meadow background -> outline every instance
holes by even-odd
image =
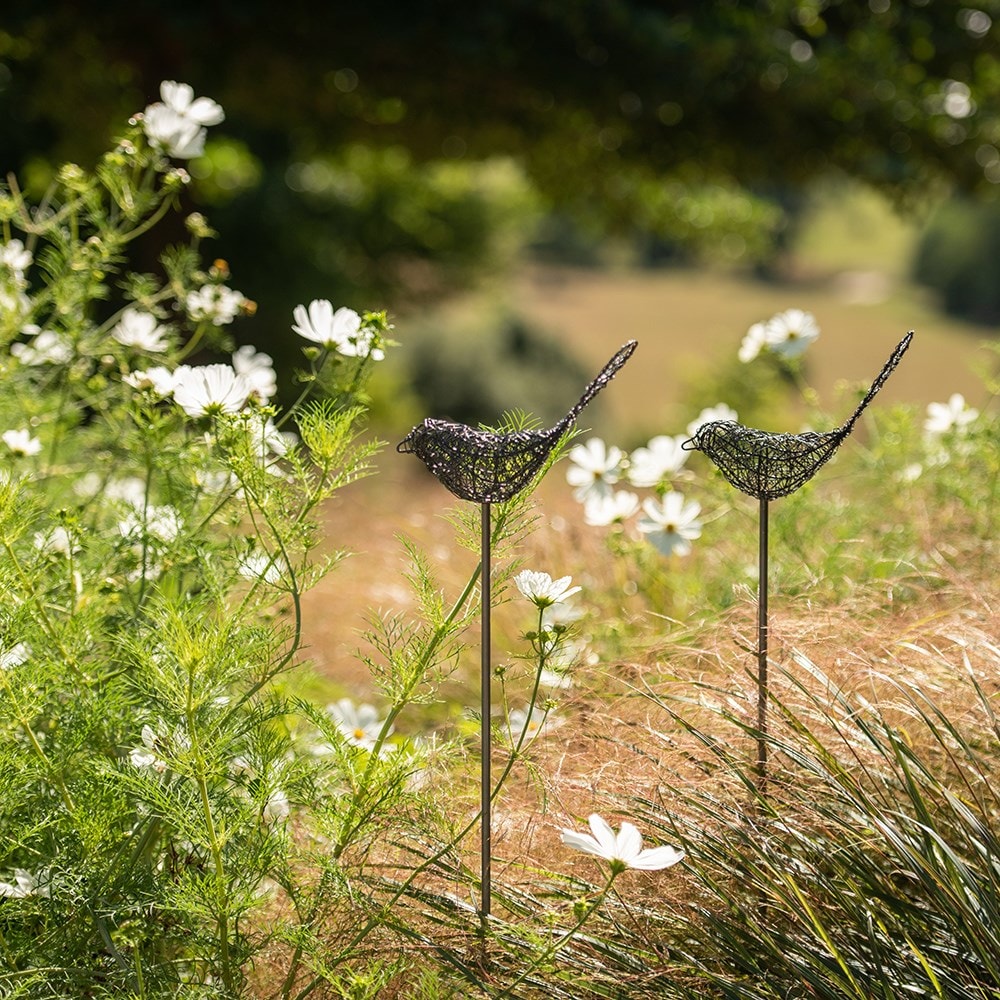
[[[26,524],[75,510],[66,475],[42,478],[29,506],[5,500],[3,532],[31,563],[33,595],[14,625],[72,608],[65,639],[86,664],[108,648],[109,710],[95,697],[84,726],[57,654],[14,675],[53,741],[57,773],[94,800],[94,851],[54,881],[55,910],[37,886],[17,897],[13,872],[67,838],[46,770],[27,765],[32,714],[17,706],[4,717],[9,856],[0,861],[0,997],[198,996],[387,998],[519,997],[993,997],[1000,982],[996,695],[997,367],[1000,96],[996,6],[933,2],[680,4],[668,12],[639,3],[337,6],[318,12],[246,2],[237,13],[208,5],[106,4],[84,15],[58,0],[44,10],[17,2],[0,16],[1,169],[8,189],[39,203],[67,160],[90,168],[165,79],[183,81],[225,106],[171,213],[116,264],[159,274],[163,242],[186,238],[183,217],[201,211],[214,229],[181,277],[227,281],[254,302],[227,332],[213,331],[188,361],[210,364],[244,343],[274,356],[281,405],[295,400],[303,343],[290,332],[293,306],[315,299],[388,313],[394,345],[357,380],[322,383],[331,400],[356,399],[361,447],[382,441],[369,476],[317,487],[310,462],[339,434],[330,410],[294,414],[310,450],[286,461],[293,485],[277,500],[234,432],[214,445],[253,501],[203,540],[192,533],[158,586],[92,565],[84,630],[54,559],[35,554]],[[703,408],[729,402],[749,424],[782,430],[839,425],[898,340],[912,328],[914,345],[836,460],[800,493],[772,504],[773,782],[765,793],[753,773],[756,510],[699,460],[661,484],[701,503],[702,533],[689,555],[662,556],[629,529],[586,525],[560,459],[535,489],[533,526],[501,554],[495,640],[501,702],[494,733],[510,771],[496,809],[497,914],[486,945],[476,917],[476,845],[459,831],[475,814],[477,607],[461,601],[456,647],[422,676],[399,667],[433,661],[446,610],[477,565],[461,506],[396,441],[427,414],[495,423],[510,409],[553,421],[622,342],[638,339],[636,356],[584,414],[579,433],[633,451],[658,434],[680,435]],[[579,584],[570,687],[543,693],[549,716],[522,746],[509,720],[531,700],[536,619],[508,578],[523,567]],[[664,873],[617,872],[567,848],[560,831],[583,828],[591,812],[638,823],[649,843],[682,846],[687,859]],[[813,313],[822,331],[794,372],[736,360],[746,329],[791,306]],[[146,456],[149,483],[184,497],[203,443],[174,408],[150,406],[141,415],[163,438]],[[250,518],[262,544],[284,543],[313,585],[275,595],[234,571]],[[175,632],[145,612],[155,594],[212,655],[194,656],[178,641],[176,681],[142,643]],[[927,407],[958,393],[980,414],[970,428],[926,433]],[[204,687],[209,708],[239,699],[222,728],[193,714],[181,666]],[[326,705],[372,705],[361,744],[345,738]],[[178,718],[172,737],[142,734],[139,692]],[[130,759],[168,756],[176,801]],[[109,478],[142,450],[99,451]],[[177,734],[187,726],[211,749],[195,761]],[[10,422],[35,399],[22,384],[6,403]],[[111,833],[143,832],[126,865]],[[192,579],[208,585],[211,612],[200,625]],[[130,558],[109,519],[108,565]],[[48,623],[32,645],[42,651],[63,633]],[[115,591],[141,588],[129,619]],[[109,319],[99,294],[80,313]],[[413,639],[413,661],[386,656]],[[182,796],[187,769],[202,795]],[[315,726],[326,756],[308,747]],[[26,585],[8,566],[11,593]]]

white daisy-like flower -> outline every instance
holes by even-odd
[[[136,509],[119,522],[118,529],[124,539],[141,538],[143,534],[155,538],[164,543],[170,543],[177,538],[183,527],[180,516],[175,508],[169,505],[151,505],[143,509]]]
[[[580,833],[566,828],[562,830],[562,842],[568,846],[608,861],[616,874],[628,868],[646,871],[655,871],[668,868],[680,862],[685,857],[685,852],[671,846],[643,849],[641,833],[631,822],[623,822],[617,835],[610,825],[596,812],[589,817],[590,834]]]
[[[207,134],[207,130],[196,122],[179,114],[173,109],[162,103],[156,103],[146,107],[143,113],[142,124],[143,130],[152,145],[159,148],[169,157],[180,159],[191,159],[202,155]]]
[[[681,436],[659,435],[650,440],[646,447],[636,449],[630,454],[629,459],[627,478],[634,487],[647,488],[655,486],[667,477],[680,471],[686,461],[688,453],[681,446],[685,438]]]
[[[168,346],[166,339],[167,329],[159,324],[155,316],[133,307],[128,307],[123,312],[119,321],[111,332],[112,337],[122,345],[152,352],[163,352]]]
[[[271,826],[283,822],[288,819],[291,812],[291,806],[285,791],[276,788],[269,796],[262,811],[262,820],[266,826]]]
[[[262,401],[270,400],[277,393],[277,381],[272,358],[268,354],[258,351],[251,345],[243,345],[235,351],[232,357],[232,364],[235,371],[246,378],[252,386],[251,392]]]
[[[146,484],[144,480],[136,476],[131,476],[118,479],[110,480],[103,486],[103,493],[109,499],[119,501],[128,506],[141,509],[146,504]]]
[[[968,406],[963,395],[959,393],[952,393],[947,403],[932,402],[927,406],[926,417],[923,425],[925,432],[933,436],[938,436],[953,432],[964,432],[969,425],[980,415],[978,410]]]
[[[155,366],[149,369],[133,371],[123,376],[123,382],[139,390],[148,390],[163,398],[170,396],[173,392],[175,381],[175,373],[163,366]]]
[[[27,870],[18,868],[14,870],[13,882],[0,881],[0,897],[13,898],[24,898],[29,896],[50,897],[50,889],[48,885],[42,883],[39,876]]]
[[[281,457],[287,454],[289,448],[296,443],[297,439],[293,433],[280,431],[271,418],[264,420],[257,420],[251,423],[248,429],[254,444],[256,455],[264,464],[274,457]]]
[[[766,324],[758,322],[751,325],[744,336],[738,354],[739,360],[744,363],[748,363],[757,357],[766,344]]]
[[[568,626],[582,618],[586,613],[571,601],[565,601],[558,604],[554,604],[542,609],[541,623],[543,627],[548,628],[555,626]]]
[[[156,751],[159,739],[155,731],[147,724],[142,727],[141,734],[142,746],[132,749],[129,754],[130,763],[138,769],[151,768],[161,775],[167,768],[166,763],[157,756]]]
[[[180,365],[174,372],[173,399],[191,417],[225,413],[232,414],[240,412],[247,402],[251,393],[251,384],[246,377],[237,373],[231,366],[223,364],[212,364],[203,366]]]
[[[356,333],[347,337],[337,348],[338,353],[347,357],[356,357],[369,358],[374,361],[381,361],[385,358],[384,350],[378,346],[375,331],[369,327],[361,326]]]
[[[621,450],[615,446],[608,448],[603,440],[595,437],[588,440],[585,444],[577,445],[570,449],[568,456],[570,463],[566,474],[567,482],[574,487],[573,496],[578,502],[585,503],[591,496],[610,495],[614,484],[618,482],[621,472],[621,467],[624,456]]]
[[[23,274],[31,265],[33,258],[31,251],[27,250],[20,239],[12,239],[0,245],[0,267],[4,267],[11,271],[17,279],[23,278]]]
[[[549,690],[568,689],[573,686],[573,681],[571,676],[567,669],[557,669],[543,668],[539,675],[539,684],[540,688]]]
[[[173,81],[161,81],[160,92],[162,102],[178,115],[199,125],[209,126],[221,123],[225,118],[224,111],[218,103],[207,97],[194,97],[193,89],[190,85]]]
[[[39,439],[32,436],[28,429],[12,429],[4,432],[0,435],[0,439],[5,444],[12,454],[19,456],[32,456],[38,454],[41,450],[42,445]]]
[[[695,419],[687,425],[687,431],[688,437],[693,437],[701,427],[709,423],[720,421],[738,421],[738,412],[724,403],[720,403],[712,407],[704,408]]]
[[[40,330],[35,324],[27,324],[23,332],[34,335],[30,342],[11,344],[10,351],[22,364],[33,366],[48,364],[65,364],[73,358],[73,347],[66,337],[50,330]]]
[[[525,742],[532,740],[539,735],[553,723],[552,711],[547,711],[536,705],[529,714],[525,709],[515,709],[511,710],[508,717],[507,727],[511,742],[516,743],[523,738]]]
[[[224,120],[224,112],[216,102],[204,97],[194,98],[193,90],[189,85],[172,81],[162,81],[160,88],[161,101],[148,105],[144,110],[142,124],[144,132],[151,143],[161,148],[167,155],[185,160],[202,154],[207,133],[205,126],[216,124]]]
[[[548,573],[527,570],[523,570],[514,577],[514,582],[521,594],[540,609],[544,609],[554,604],[563,602],[582,589],[580,586],[570,587],[571,577],[567,575],[554,581]]]
[[[596,495],[588,497],[584,504],[584,522],[591,526],[604,527],[616,523],[622,523],[634,514],[639,508],[639,500],[635,493],[620,490],[608,495]]]
[[[691,552],[691,541],[701,536],[702,525],[698,518],[701,508],[697,501],[685,501],[682,495],[673,491],[668,493],[661,499],[647,498],[642,505],[646,517],[640,520],[638,527],[655,547],[665,555],[677,554],[683,556]]]
[[[247,554],[240,559],[237,566],[239,574],[245,578],[251,580],[260,579],[267,583],[274,584],[281,582],[284,567],[284,563],[279,559],[272,557],[265,552],[254,551]]]
[[[207,284],[188,293],[185,303],[189,317],[195,322],[210,321],[216,326],[228,325],[233,321],[246,301],[244,294],[220,284]]]
[[[58,525],[45,532],[35,532],[34,537],[34,544],[37,549],[47,552],[63,555],[68,557],[74,552],[79,551],[79,546],[74,541],[67,529],[63,525]]]
[[[792,308],[773,316],[766,324],[765,337],[766,346],[775,353],[788,358],[800,356],[820,334],[820,329],[813,315],[800,309]]]
[[[370,750],[374,748],[384,723],[374,706],[367,704],[356,705],[350,698],[343,698],[327,707],[327,712],[335,722],[338,730],[349,743]]]
[[[320,344],[345,356],[369,356],[376,361],[384,359],[384,350],[374,346],[374,331],[362,326],[361,316],[355,311],[347,307],[340,307],[335,312],[329,300],[320,299],[311,301],[308,308],[299,304],[293,311],[293,330],[308,340]]]
[[[7,670],[22,665],[29,658],[31,651],[29,646],[22,641],[7,649],[0,651],[0,670]]]

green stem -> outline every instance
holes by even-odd
[[[361,801],[369,782],[380,752],[394,725],[396,719],[407,705],[413,689],[422,678],[435,651],[449,631],[452,624],[471,596],[481,574],[481,565],[477,565],[455,603],[429,640],[410,677],[410,682],[389,710],[369,755],[368,762],[361,777],[344,822],[344,828],[332,852],[334,859],[339,858],[360,826],[360,822],[354,823]]]
[[[596,899],[584,912],[574,925],[560,937],[523,971],[519,977],[496,996],[494,1000],[502,1000],[511,995],[513,990],[530,975],[533,971],[556,956],[561,949],[573,938],[590,918],[600,907],[611,890],[614,882],[619,872],[612,867],[606,884]]]
[[[234,985],[230,951],[228,909],[228,895],[222,850],[216,829],[205,775],[206,769],[195,720],[193,698],[193,666],[189,670],[185,717],[196,766],[196,780],[214,865],[216,898],[213,903],[218,929],[222,980],[229,993],[234,993]]]
[[[56,787],[68,813],[73,816],[76,810],[75,804],[64,781],[46,754],[29,721],[23,717],[14,691],[4,669],[0,668],[0,680],[7,692],[15,709],[15,714],[19,723],[25,732],[36,755]]]

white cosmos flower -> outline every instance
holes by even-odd
[[[583,588],[578,586],[570,587],[571,577],[567,575],[554,581],[548,573],[525,570],[517,574],[514,579],[515,584],[523,596],[533,603],[540,609],[546,608],[553,604],[563,602]]]
[[[189,85],[172,81],[162,81],[160,88],[161,101],[147,106],[143,114],[143,130],[151,143],[163,149],[168,156],[185,160],[202,154],[207,131],[205,126],[216,124],[224,120],[223,110],[214,100],[202,97],[195,99],[192,89]]]
[[[744,336],[738,354],[739,360],[745,364],[755,359],[766,344],[766,325],[759,322],[752,325]]]
[[[111,480],[106,483],[103,491],[105,496],[109,499],[120,501],[128,506],[141,509],[146,504],[146,484],[144,480],[136,476],[131,476],[120,479]]]
[[[691,552],[691,541],[701,536],[702,525],[698,518],[701,508],[697,501],[685,501],[682,495],[672,491],[659,500],[648,498],[642,503],[646,517],[639,521],[639,528],[653,545],[665,555],[677,554],[683,556]]]
[[[79,551],[79,545],[75,544],[67,529],[63,525],[58,525],[46,532],[35,532],[34,537],[34,544],[39,550],[69,556],[74,552]]]
[[[294,322],[292,329],[308,340],[318,343],[345,356],[356,357],[370,357],[376,361],[384,359],[384,350],[374,346],[374,332],[363,326],[360,314],[347,307],[340,307],[335,312],[329,300],[320,299],[311,301],[308,308],[299,304],[293,311]]]
[[[262,821],[268,826],[283,822],[290,816],[291,806],[285,791],[277,789],[270,794],[262,812]]]
[[[73,358],[73,348],[67,338],[51,330],[40,331],[36,325],[30,323],[24,328],[24,332],[35,335],[29,343],[13,343],[10,348],[11,354],[19,359],[22,364],[33,366],[48,364],[64,364]]]
[[[251,392],[265,402],[273,397],[277,391],[277,382],[272,358],[268,354],[258,351],[251,345],[242,345],[232,356],[232,364],[235,371],[246,378],[252,386]]]
[[[635,487],[646,488],[655,486],[665,478],[680,471],[686,461],[688,453],[680,447],[685,437],[661,435],[650,440],[645,448],[635,449],[629,457],[628,480]]]
[[[608,448],[603,440],[595,437],[588,440],[585,444],[577,445],[570,449],[568,456],[570,464],[566,474],[567,482],[574,487],[573,495],[577,501],[584,503],[592,496],[611,494],[613,485],[619,481],[623,452],[615,446]]]
[[[130,763],[138,769],[151,768],[161,774],[166,770],[167,764],[158,757],[155,751],[159,740],[157,733],[147,724],[142,727],[141,734],[142,746],[132,749],[129,755]]]
[[[189,317],[196,322],[208,320],[217,326],[228,325],[233,321],[246,301],[244,294],[220,284],[208,284],[188,293],[185,303]]]
[[[270,417],[265,420],[256,420],[247,428],[253,441],[257,457],[263,462],[268,462],[273,457],[280,457],[285,455],[290,447],[296,443],[297,439],[293,433],[280,431]]]
[[[720,403],[713,407],[704,408],[697,417],[687,425],[687,431],[688,437],[693,437],[701,427],[709,423],[720,421],[737,421],[738,415],[736,411],[724,403]]]
[[[525,709],[514,709],[510,711],[508,718],[508,731],[511,741],[515,743],[521,739],[523,734],[525,742],[532,740],[539,735],[553,723],[551,711],[547,711],[536,705],[529,714]]]
[[[668,868],[682,860],[686,852],[670,846],[642,849],[642,835],[631,822],[623,822],[620,831],[616,834],[612,828],[602,817],[595,813],[589,817],[590,835],[563,828],[562,840],[566,845],[610,862],[613,872],[617,873],[629,868],[647,871],[654,871]]]
[[[596,495],[588,497],[584,503],[584,520],[588,525],[601,527],[623,522],[639,509],[639,500],[635,493],[620,490],[608,495]]]
[[[38,454],[42,447],[39,439],[31,436],[29,429],[14,429],[3,432],[0,439],[14,455],[23,456],[32,456]]]
[[[791,308],[774,316],[766,323],[765,336],[766,346],[775,353],[785,357],[797,357],[804,353],[809,346],[820,335],[820,329],[812,314],[796,308]]]
[[[968,406],[962,394],[954,392],[946,403],[933,402],[927,405],[926,418],[923,426],[928,435],[939,436],[952,431],[963,432],[979,415],[979,411]]]
[[[145,534],[166,543],[174,541],[182,531],[182,522],[176,509],[169,505],[151,505],[143,509],[136,509],[119,522],[118,529],[124,539],[139,538]]]
[[[279,583],[282,579],[284,564],[280,559],[274,558],[264,552],[253,551],[240,558],[237,568],[241,576],[251,580],[260,579],[271,584]]]
[[[161,397],[170,396],[173,392],[175,381],[175,374],[163,366],[155,366],[149,369],[132,371],[123,377],[123,382],[139,390],[149,390]]]
[[[199,125],[208,126],[221,123],[225,117],[222,107],[212,99],[205,97],[194,98],[194,92],[190,85],[173,81],[162,81],[160,87],[160,94],[163,103],[178,115]]]
[[[24,898],[30,896],[47,897],[51,896],[48,884],[42,884],[39,877],[27,870],[18,868],[14,870],[13,882],[0,881],[0,897],[13,898]]]
[[[203,153],[207,130],[196,122],[181,115],[165,104],[156,103],[146,107],[143,113],[142,125],[143,130],[151,144],[161,149],[169,157],[181,159],[190,159],[199,156]]]
[[[374,706],[367,704],[355,705],[351,698],[343,698],[327,707],[327,712],[335,722],[339,731],[349,743],[369,750],[374,748],[384,723]]]
[[[21,665],[29,658],[31,651],[29,646],[22,642],[0,652],[0,670],[7,670]]]
[[[120,319],[111,332],[113,338],[124,346],[152,352],[161,352],[167,349],[168,344],[165,338],[167,331],[152,314],[129,306],[124,310]]]
[[[573,682],[572,678],[566,669],[554,669],[544,668],[540,671],[539,678],[539,684],[541,688],[550,690],[561,689],[568,689],[573,686]]]
[[[0,245],[0,266],[8,269],[14,274],[15,278],[20,279],[31,264],[33,259],[31,251],[27,250],[20,239],[12,239]]]
[[[174,373],[173,399],[189,416],[198,417],[210,414],[237,413],[243,409],[251,393],[251,384],[246,377],[237,373],[231,366],[223,364],[212,364],[204,366],[179,366]]]

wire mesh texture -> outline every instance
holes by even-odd
[[[412,430],[397,446],[397,452],[415,454],[448,490],[461,499],[483,503],[507,501],[530,484],[559,441],[575,421],[584,407],[606,386],[634,352],[638,341],[631,340],[619,349],[585,390],[579,400],[558,423],[546,430],[525,430],[502,433],[479,429],[446,419],[428,418]]]
[[[749,495],[765,501],[792,494],[806,483],[830,458],[851,432],[859,417],[896,368],[913,339],[912,330],[900,341],[854,412],[840,428],[826,432],[776,433],[747,427],[733,421],[714,421],[703,426],[681,446],[686,450],[700,450],[710,458],[730,484]]]

